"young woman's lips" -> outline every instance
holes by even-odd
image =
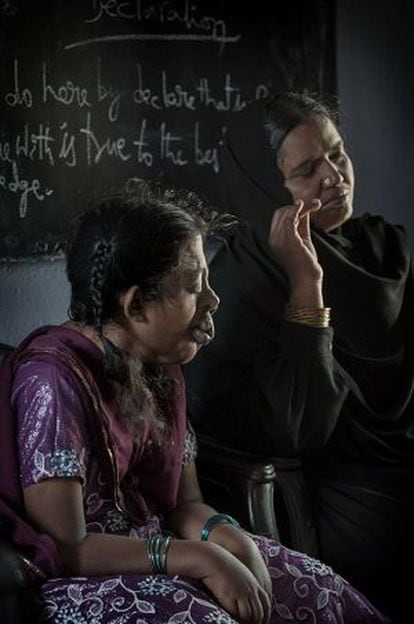
[[[190,334],[193,341],[200,345],[205,345],[213,339],[214,335],[214,326],[211,322],[207,324],[205,324],[194,326],[190,329]]]

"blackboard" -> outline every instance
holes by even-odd
[[[59,255],[66,241],[70,219],[95,195],[110,192],[131,177],[162,177],[168,182],[200,192],[215,202],[221,163],[218,149],[233,119],[251,101],[262,98],[275,89],[304,88],[324,93],[335,93],[335,63],[334,0],[235,4],[229,1],[151,0],[0,0],[0,259]]]

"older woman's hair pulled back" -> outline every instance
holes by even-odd
[[[338,124],[338,116],[332,104],[324,101],[319,97],[310,95],[306,92],[303,93],[289,92],[281,92],[267,98],[264,103],[265,111],[265,129],[270,148],[275,151],[277,155],[286,136],[292,130],[299,124],[312,120],[329,119],[336,125]]]

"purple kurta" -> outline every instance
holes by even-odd
[[[148,441],[138,448],[133,444],[131,424],[118,415],[105,392],[99,368],[102,356],[94,344],[73,330],[54,328],[48,330],[51,341],[63,341],[65,350],[77,345],[71,356],[81,365],[90,369],[99,390],[99,403],[109,401],[104,410],[107,419],[104,426],[114,458],[114,467],[118,488],[114,488],[103,468],[101,453],[90,415],[92,404],[73,370],[57,366],[53,358],[34,355],[18,364],[12,388],[12,406],[18,420],[18,446],[21,483],[23,487],[49,478],[65,478],[78,479],[82,486],[85,517],[88,531],[125,535],[135,538],[144,538],[164,530],[162,513],[173,506],[177,484],[173,477],[177,452],[181,463],[193,460],[192,446],[185,434],[185,408],[182,379],[176,370],[176,402],[171,412],[177,422],[172,445],[160,454]],[[40,608],[44,621],[62,624],[130,624],[230,623],[234,621],[218,604],[200,582],[188,578],[165,576],[120,575],[108,577],[48,579],[40,589],[42,604]],[[285,548],[274,540],[253,536],[269,568],[273,583],[273,605],[271,622],[353,623],[353,624],[386,622],[364,598],[330,568],[317,560]],[[151,492],[154,483],[153,470],[162,475],[164,466],[170,476],[173,493]],[[44,348],[47,338],[43,337],[32,345]]]

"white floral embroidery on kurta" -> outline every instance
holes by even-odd
[[[73,449],[59,449],[52,452],[46,453],[36,450],[34,454],[34,467],[32,473],[33,482],[37,482],[45,478],[62,477],[80,477],[83,481],[85,477],[85,448],[78,455]]]
[[[187,426],[187,431],[184,443],[183,455],[182,462],[184,466],[191,463],[197,458],[198,448],[196,436],[194,429],[188,421]]]

